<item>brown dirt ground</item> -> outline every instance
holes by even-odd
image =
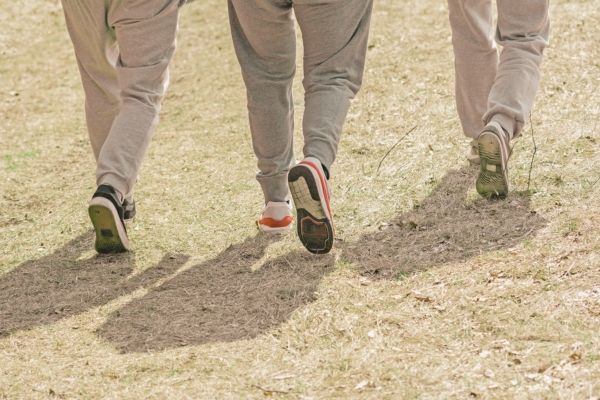
[[[461,136],[453,102],[452,58],[445,2],[377,0],[364,87],[352,107],[333,174],[334,206],[339,239],[333,254],[321,258],[308,255],[292,235],[277,239],[258,236],[253,223],[261,205],[247,123],[243,86],[229,39],[226,6],[219,0],[195,1],[183,10],[178,52],[173,64],[171,88],[137,188],[139,216],[130,231],[135,250],[126,255],[96,257],[85,206],[93,187],[93,158],[85,135],[81,87],[58,1],[23,0],[4,4],[0,13],[0,333],[0,399],[91,398],[397,399],[402,398],[599,399],[600,395],[600,148],[600,34],[597,28],[600,12],[596,0],[557,0],[552,2],[553,37],[532,122],[516,145],[511,165],[512,194],[504,201],[480,200],[472,188],[476,171],[465,165],[466,140]],[[414,125],[413,132],[377,167],[388,150]],[[303,98],[297,81],[296,102],[300,118]],[[538,148],[529,179],[534,135]]]

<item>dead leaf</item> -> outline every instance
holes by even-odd
[[[525,374],[525,378],[529,380],[534,381],[540,378],[540,374],[536,373],[527,373],[529,374]]]
[[[579,363],[582,359],[582,353],[578,351],[577,351],[570,354],[569,359],[573,364]]]
[[[417,300],[429,303],[433,302],[433,300],[431,297],[413,289],[412,294]]]
[[[547,370],[552,366],[552,363],[550,362],[546,362],[548,363],[543,364],[538,368],[538,372],[540,373],[544,373]]]
[[[510,344],[511,343],[507,340],[505,339],[501,339],[496,341],[495,341],[492,346],[492,348],[497,349],[503,349],[509,346]]]
[[[278,374],[273,376],[272,379],[275,380],[283,380],[293,378],[297,375],[290,373],[280,373]]]
[[[357,390],[361,390],[368,386],[369,382],[370,381],[365,379],[357,384],[354,389]]]

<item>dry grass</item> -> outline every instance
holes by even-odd
[[[138,187],[139,217],[130,233],[136,250],[125,256],[95,257],[85,204],[93,189],[93,160],[85,134],[80,84],[58,2],[26,0],[4,4],[0,15],[0,247],[0,398],[287,398],[291,399],[504,398],[544,398],[587,399],[600,398],[600,157],[598,125],[600,120],[600,36],[596,24],[600,16],[595,0],[553,1],[554,38],[544,68],[544,77],[533,118],[538,146],[530,192],[526,191],[533,147],[529,130],[516,146],[511,173],[513,192],[504,203],[479,200],[473,190],[473,171],[463,166],[467,142],[461,137],[452,99],[452,58],[444,3],[432,0],[407,2],[384,0],[377,1],[365,85],[350,113],[334,174],[334,207],[340,240],[333,255],[316,258],[305,253],[292,235],[277,241],[257,236],[253,223],[261,202],[247,125],[243,88],[229,39],[225,6],[218,0],[195,1],[185,8],[170,93]],[[414,125],[419,126],[389,154],[377,174],[378,164],[391,147]],[[298,110],[303,106],[298,85]]]

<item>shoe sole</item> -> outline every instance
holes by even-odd
[[[506,167],[503,168],[503,161],[502,146],[495,134],[484,132],[479,139],[478,143],[480,159],[480,173],[476,182],[476,189],[479,194],[484,197],[497,198],[503,198],[507,196],[508,192],[508,183],[506,173],[504,172]]]
[[[288,181],[291,194],[293,199],[297,214],[297,230],[300,241],[308,251],[314,254],[323,254],[327,253],[332,249],[334,240],[334,234],[333,223],[331,213],[325,199],[325,195],[322,184],[317,183],[326,178],[319,176],[319,173],[309,166],[299,164],[291,169],[288,175]]]
[[[267,234],[285,234],[292,230],[293,224],[293,222],[288,225],[284,227],[270,227],[266,225],[260,224],[257,220],[257,226],[260,231]]]
[[[96,236],[95,247],[96,251],[103,254],[125,252],[129,250],[129,243],[126,231],[112,202],[106,198],[96,197],[91,200],[89,205],[88,212],[94,228]]]

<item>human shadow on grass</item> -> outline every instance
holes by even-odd
[[[342,258],[357,264],[361,274],[373,279],[397,279],[403,276],[447,263],[463,261],[485,252],[513,247],[533,235],[548,223],[530,208],[530,198],[526,192],[512,192],[505,200],[490,200],[482,198],[469,202],[466,197],[469,190],[473,188],[478,169],[474,167],[465,167],[461,169],[450,171],[428,197],[411,211],[401,214],[392,221],[381,226],[378,232],[363,235],[358,241],[342,245]]]
[[[93,233],[89,232],[74,239],[50,255],[23,263],[7,273],[0,275],[0,338],[5,337],[14,332],[56,322],[62,319],[82,313],[92,308],[103,305],[119,297],[130,293],[139,288],[153,285],[161,278],[172,273],[182,266],[188,259],[184,256],[165,256],[156,266],[149,268],[137,275],[132,275],[135,268],[134,253],[129,253],[81,259],[82,254],[90,249],[93,243]]]
[[[218,342],[230,342],[253,338],[285,322],[293,311],[313,301],[318,286],[325,275],[334,269],[334,255],[315,256],[305,251],[294,251],[273,260],[262,262],[265,250],[274,238],[267,236],[257,236],[231,246],[213,259],[187,269],[147,294],[113,313],[97,333],[123,352],[158,351],[177,347]],[[400,215],[377,232],[363,235],[355,242],[340,245],[342,257],[358,265],[362,274],[377,279],[392,279],[445,263],[465,260],[484,252],[515,246],[546,225],[546,221],[530,209],[530,199],[525,193],[513,193],[503,202],[479,199],[469,202],[465,196],[474,183],[476,171],[473,167],[449,172],[428,198],[412,211]]]
[[[171,348],[217,342],[230,342],[253,338],[285,322],[295,310],[315,300],[315,293],[322,278],[333,269],[334,257],[330,255],[318,257],[303,251],[295,251],[272,260],[262,261],[267,247],[276,238],[268,235],[259,235],[229,247],[214,258],[185,270],[139,299],[135,300],[110,316],[108,320],[98,331],[99,336],[110,342],[122,352],[158,351]]]

